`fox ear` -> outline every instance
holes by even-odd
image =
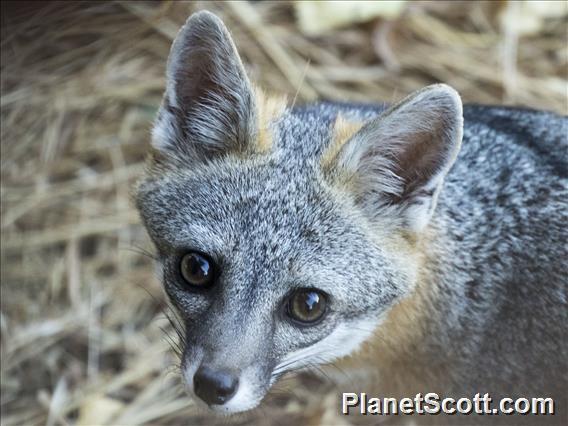
[[[375,217],[393,209],[407,227],[418,232],[430,221],[445,176],[456,159],[461,143],[463,127],[462,106],[458,93],[449,86],[440,84],[427,87],[414,93],[375,119],[367,123],[338,149],[330,162],[327,172],[335,180],[342,180],[354,196],[357,203],[366,214]]]
[[[228,31],[221,20],[210,12],[202,11],[192,15],[181,29],[172,45],[167,64],[167,86],[163,101],[154,127],[152,142],[154,148],[170,157],[184,160],[205,159],[216,153],[242,149],[255,131],[254,104],[254,97],[252,89],[234,44]]]

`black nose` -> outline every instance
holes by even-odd
[[[209,405],[218,405],[223,404],[229,400],[236,392],[238,385],[238,379],[229,373],[222,371],[214,370],[206,366],[201,365],[194,376],[193,382],[194,386],[194,391],[196,395]]]

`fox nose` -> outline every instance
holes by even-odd
[[[238,378],[227,372],[215,370],[206,366],[201,365],[195,374],[193,381],[195,394],[209,405],[218,405],[223,404],[229,400],[236,392],[238,385]]]

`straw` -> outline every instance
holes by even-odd
[[[253,81],[268,91],[285,94],[298,105],[316,99],[371,102],[394,101],[427,84],[442,81],[455,87],[466,102],[521,105],[568,113],[566,8],[536,12],[508,2],[405,2],[395,16],[384,17],[375,4],[373,17],[360,17],[328,32],[319,32],[325,25],[309,30],[297,23],[300,2],[123,2],[18,2],[2,4],[1,75],[1,301],[0,308],[2,425],[117,424],[227,424],[227,420],[209,416],[185,396],[179,374],[175,331],[165,316],[173,316],[153,271],[152,247],[128,195],[143,169],[152,121],[159,106],[165,82],[164,69],[170,45],[186,16],[205,7],[223,18],[230,29]],[[270,393],[261,408],[228,421],[237,424],[348,424],[357,420],[338,415],[339,395],[327,378],[308,373],[289,376]]]

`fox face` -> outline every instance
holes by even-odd
[[[154,129],[148,172],[138,185],[135,202],[158,253],[158,266],[166,293],[187,326],[181,372],[188,392],[213,410],[224,414],[254,409],[281,375],[310,365],[327,363],[352,353],[380,327],[389,310],[415,287],[422,257],[414,244],[428,226],[443,179],[456,157],[462,139],[461,101],[453,89],[439,84],[422,90],[381,114],[341,115],[322,106],[319,114],[287,109],[284,100],[268,97],[250,84],[228,31],[217,17],[205,11],[191,16],[174,41],[167,65],[167,87]]]

